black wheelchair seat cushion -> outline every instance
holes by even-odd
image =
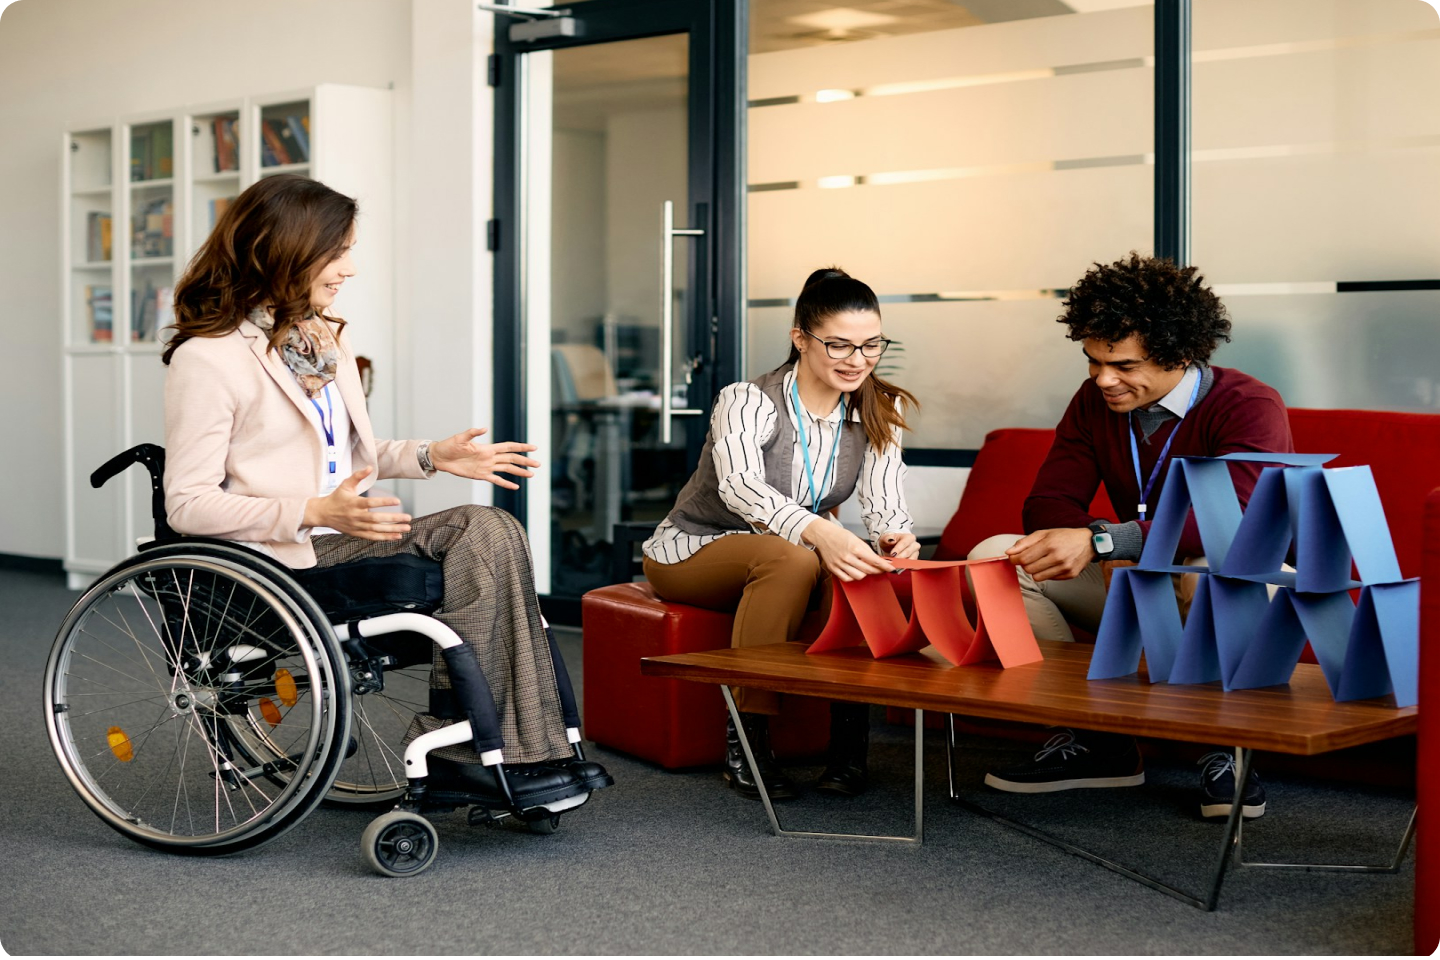
[[[351,622],[390,613],[410,612],[428,614],[440,608],[443,598],[443,579],[440,562],[407,554],[393,556],[365,558],[325,567],[315,567],[291,571],[294,577],[334,622]]]

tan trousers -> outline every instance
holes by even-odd
[[[1097,633],[1106,602],[1111,570],[1125,562],[1090,563],[1080,575],[1072,579],[1037,582],[1020,567],[1016,569],[1029,622],[1037,639],[1073,642],[1075,638],[1069,625],[1073,623],[1092,633]],[[977,545],[967,557],[972,560],[1001,556],[1024,535],[1005,534],[991,537]],[[1182,619],[1186,616],[1195,591],[1198,575],[1173,576]],[[1187,560],[1188,564],[1204,564],[1204,557]]]
[[[644,574],[661,598],[735,615],[731,647],[744,647],[793,641],[812,602],[823,609],[829,600],[828,581],[815,554],[778,536],[740,533],[721,537],[680,563],[664,564],[645,558]],[[779,695],[773,692],[740,688],[731,688],[741,712],[775,714],[779,712]]]

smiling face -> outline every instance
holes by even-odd
[[[847,311],[831,315],[807,332],[798,328],[791,329],[792,342],[801,354],[796,366],[804,387],[807,381],[825,391],[834,390],[845,394],[857,390],[879,362],[879,357],[866,357],[858,348],[845,359],[832,358],[827,354],[826,343],[858,346],[881,341],[881,316],[871,311]]]
[[[322,312],[333,304],[344,281],[353,276],[356,272],[351,254],[351,250],[355,242],[355,232],[352,226],[346,245],[339,255],[320,268],[316,273],[310,285],[310,303],[315,312]]]
[[[1139,336],[1133,334],[1125,339],[1112,344],[1096,338],[1083,340],[1084,352],[1089,362],[1089,374],[1101,391],[1109,410],[1118,413],[1127,413],[1135,409],[1148,407],[1164,398],[1183,378],[1186,366],[1167,371],[1150,358]]]

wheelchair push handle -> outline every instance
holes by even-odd
[[[143,464],[150,475],[152,499],[152,516],[155,522],[155,533],[158,540],[175,536],[167,521],[164,503],[163,478],[166,452],[162,446],[152,443],[143,443],[123,451],[104,463],[90,475],[90,484],[97,489],[135,463]]]

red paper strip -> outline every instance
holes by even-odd
[[[827,626],[808,652],[817,653],[865,643],[877,659],[912,652],[932,644],[950,662],[960,666],[997,658],[1005,668],[1043,659],[1027,618],[1013,566],[1004,557],[974,561],[940,561],[892,560],[897,568],[910,571],[913,601],[908,622],[895,595],[893,574],[876,574],[858,581],[834,581],[834,600]],[[969,567],[977,602],[977,621],[973,628],[965,614],[961,596],[961,567]]]

